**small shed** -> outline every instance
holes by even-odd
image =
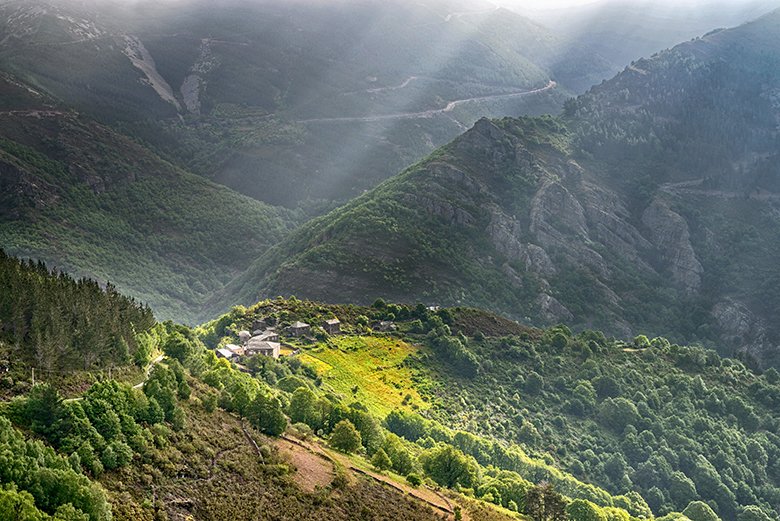
[[[244,354],[244,347],[234,344],[227,344],[223,347],[234,354],[234,355],[241,356]]]
[[[254,337],[247,343],[246,350],[246,355],[258,355],[269,356],[274,358],[278,358],[280,354],[280,343],[276,342],[264,341],[258,339],[258,337]]]
[[[252,335],[249,331],[243,330],[238,332],[238,336],[241,343],[246,343],[252,336]]]
[[[372,329],[382,332],[395,331],[397,327],[394,322],[390,321],[380,321],[373,325]]]
[[[237,355],[228,349],[224,348],[221,348],[216,350],[216,355],[218,358],[222,358],[230,360],[236,356]]]
[[[332,335],[340,333],[340,321],[337,317],[333,319],[325,320],[322,327],[327,333]]]
[[[306,335],[310,333],[311,326],[309,324],[299,321],[297,321],[290,326],[289,325],[288,332],[293,336],[298,337]]]
[[[255,320],[252,325],[252,329],[255,330],[264,330],[267,328],[268,324],[266,320]]]

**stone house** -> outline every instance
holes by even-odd
[[[258,355],[269,356],[275,358],[279,358],[280,354],[280,343],[261,340],[257,337],[252,337],[245,347],[245,353],[248,355]]]
[[[327,333],[331,335],[340,333],[340,320],[337,318],[324,321],[322,327]]]
[[[290,326],[289,325],[288,331],[291,336],[299,337],[306,335],[310,333],[311,327],[309,324],[299,321],[297,321]]]

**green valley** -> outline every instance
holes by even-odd
[[[775,0],[626,2],[619,0],[0,0],[0,521],[771,521],[780,519],[780,101],[780,11]]]

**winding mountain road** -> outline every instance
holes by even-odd
[[[299,120],[296,122],[305,124],[312,123],[339,123],[362,122],[374,122],[390,120],[427,118],[452,112],[458,106],[469,103],[503,99],[508,99],[530,95],[539,93],[554,89],[557,85],[556,81],[550,80],[546,86],[539,88],[530,90],[490,95],[474,97],[451,101],[443,108],[414,112],[408,112],[389,114],[365,116],[336,117],[324,118],[315,118]]]

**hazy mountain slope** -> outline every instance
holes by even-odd
[[[481,120],[474,128],[415,167],[334,213],[307,225],[231,285],[230,291],[248,301],[260,294],[288,293],[338,301],[368,301],[378,296],[445,304],[467,303],[487,307],[530,322],[565,322],[626,335],[645,330],[684,340],[714,342],[721,350],[745,349],[766,362],[778,354],[770,316],[776,307],[773,289],[778,270],[772,260],[779,246],[776,189],[777,72],[779,12],[751,24],[710,35],[631,66],[617,77],[567,105],[564,119]]]
[[[585,75],[607,70],[599,58],[581,48],[561,45],[559,38],[532,21],[486,4],[439,0],[422,5],[412,1],[276,2],[113,2],[53,0],[11,1],[0,4],[0,67],[32,82],[80,110],[141,137],[178,164],[260,200],[293,207],[305,200],[346,200],[362,193],[457,135],[483,115],[498,116],[557,112],[566,97],[565,81],[536,95],[522,96],[521,92],[541,88],[563,71],[558,62],[576,63]]]
[[[59,104],[18,81],[4,76],[1,80],[0,137],[0,243],[9,254],[43,259],[78,276],[88,275],[102,281],[109,280],[119,288],[153,307],[159,317],[188,320],[206,296],[219,288],[288,231],[292,223],[289,212],[274,209],[174,167],[135,142]]]
[[[545,63],[563,51],[555,37],[542,27],[507,11],[496,12],[472,5],[467,16],[449,16],[465,9],[439,1],[422,6],[412,2],[258,3],[214,11],[214,7],[184,6],[191,16],[181,19],[179,9],[173,16],[160,9],[151,28],[144,26],[137,29],[166,76],[181,77],[181,71],[168,72],[179,56],[184,36],[197,42],[201,53],[187,78],[198,85],[200,124],[168,125],[166,135],[177,144],[164,148],[173,157],[183,157],[191,168],[241,192],[271,203],[293,206],[307,200],[335,200],[343,202],[370,188],[454,137],[484,114],[494,115],[555,112],[565,98],[564,85],[535,96],[505,96],[545,86],[554,73]],[[598,59],[579,55],[582,66],[599,69]],[[165,147],[153,128],[136,130]],[[181,142],[197,151],[191,156],[178,152]],[[450,101],[466,100],[452,110],[444,111]]]
[[[744,0],[736,3],[722,0],[665,2],[622,0],[601,0],[562,8],[557,5],[528,7],[521,2],[513,4],[510,8],[540,22],[557,34],[565,35],[570,45],[582,45],[598,54],[609,63],[610,76],[623,68],[626,63],[671,47],[681,42],[698,37],[716,28],[736,26],[759,17],[779,7],[780,3],[775,0]],[[601,80],[582,85],[583,91]]]
[[[108,121],[126,119],[172,117],[176,115],[175,105],[163,99],[154,88],[165,90],[163,85],[153,84],[152,80],[160,78],[152,74],[148,75],[132,63],[131,58],[140,60],[142,53],[135,39],[113,25],[108,17],[100,16],[97,10],[87,2],[4,0],[0,5],[0,67],[77,108]]]

